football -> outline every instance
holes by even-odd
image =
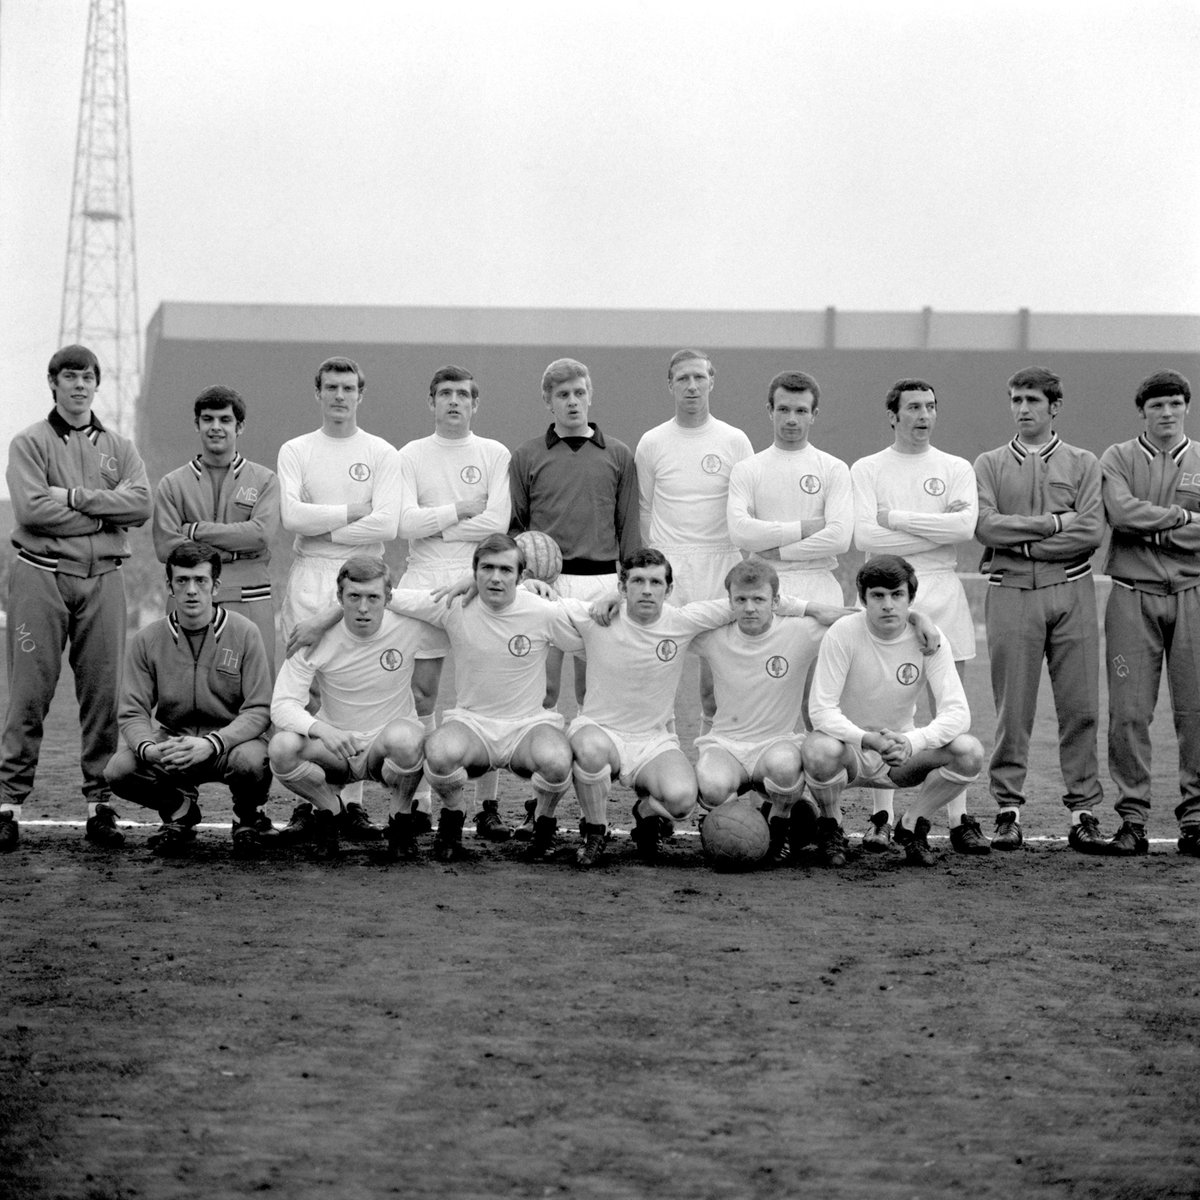
[[[560,574],[562,567],[562,554],[557,542],[547,534],[539,531],[525,531],[517,535],[515,539],[524,552],[526,561],[526,577],[537,579],[552,585]]]
[[[761,862],[768,852],[770,837],[768,823],[756,806],[750,800],[740,799],[727,802],[707,814],[700,828],[702,847],[706,860],[716,871],[738,871],[751,869]]]

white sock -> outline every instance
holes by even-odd
[[[894,789],[873,789],[874,813],[883,812],[887,813],[887,820],[889,824],[895,824],[894,805]]]
[[[6,802],[0,804],[0,812],[11,812],[14,820],[20,821],[22,812],[22,804]],[[89,811],[90,816],[95,814]]]
[[[275,772],[275,778],[289,790],[314,804],[321,809],[335,813],[339,812],[341,805],[338,793],[326,780],[323,770],[315,763],[303,761],[292,771],[286,774]]]
[[[419,783],[414,796],[415,808],[426,813],[430,813],[432,808],[432,795],[431,786],[427,775]],[[418,718],[426,737],[436,728],[435,714],[429,714]]]
[[[979,776],[966,777],[955,774],[943,766],[932,770],[922,784],[912,804],[905,814],[914,823],[920,817],[930,818],[941,808],[950,806],[955,800],[964,797],[967,786]],[[913,828],[906,821],[905,828]]]
[[[836,820],[840,826],[842,817],[841,806],[841,798],[847,783],[848,776],[844,767],[828,780],[818,780],[806,771],[805,780],[810,794],[824,816]]]
[[[611,788],[611,769],[606,765],[601,770],[591,773],[585,772],[576,764],[573,768],[572,775],[574,788],[584,820],[591,824],[607,826],[607,801]]]
[[[1020,821],[1020,809],[1015,807],[1008,807],[1000,810],[998,814],[998,818],[1010,818],[1019,825]],[[1072,823],[1075,823],[1075,814],[1072,813],[1073,819]]]

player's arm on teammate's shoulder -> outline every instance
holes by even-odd
[[[941,646],[941,634],[939,629],[927,615],[910,608],[908,615],[908,622],[915,632],[922,655],[927,657],[934,654]]]
[[[343,616],[343,609],[339,606],[335,605],[321,613],[298,622],[288,638],[285,648],[285,656],[289,658],[301,649],[315,646],[328,631],[336,626]]]

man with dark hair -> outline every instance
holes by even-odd
[[[791,592],[828,604],[842,605],[842,588],[836,576],[838,557],[849,549],[853,532],[854,512],[849,470],[845,463],[811,445],[810,433],[818,414],[820,387],[813,377],[797,370],[777,374],[768,387],[767,406],[773,429],[773,446],[735,464],[730,474],[727,513],[730,537],[737,548],[771,560]]]
[[[1047,663],[1058,717],[1060,766],[1066,790],[1063,801],[1070,815],[1069,846],[1082,853],[1107,853],[1094,810],[1102,798],[1097,756],[1099,640],[1096,602],[1090,559],[1105,534],[1100,469],[1094,454],[1063,442],[1054,428],[1064,400],[1060,378],[1043,367],[1030,367],[1013,374],[1007,386],[1017,434],[1009,443],[980,455],[975,464],[979,503],[976,537],[986,548],[980,569],[988,581],[985,616],[997,730],[989,768],[990,790],[999,807],[992,847],[1007,851],[1019,849],[1023,840],[1020,822],[1031,737],[1043,660]]]
[[[1148,853],[1146,826],[1151,804],[1151,745],[1149,731],[1165,661],[1179,750],[1180,801],[1174,811],[1180,830],[1178,852],[1200,858],[1200,469],[1200,444],[1186,436],[1185,425],[1191,394],[1189,381],[1176,371],[1164,370],[1145,378],[1134,399],[1144,425],[1138,438],[1110,446],[1100,458],[1103,500],[1112,535],[1105,569],[1114,581],[1104,616],[1109,696],[1108,766],[1119,793],[1115,807],[1123,823],[1109,844],[1111,853],[1124,856]]]
[[[282,526],[295,535],[295,556],[288,578],[281,611],[281,626],[286,643],[301,620],[322,613],[334,598],[336,576],[349,553],[382,557],[386,543],[396,538],[402,496],[397,451],[387,442],[358,428],[357,415],[366,388],[363,373],[354,360],[339,356],[326,359],[317,369],[315,397],[323,419],[320,429],[284,443],[278,457]],[[342,832],[351,839],[374,840],[383,832],[371,822],[360,800],[363,785],[356,781],[345,788]]]
[[[412,698],[411,677],[418,654],[432,644],[434,631],[427,625],[386,610],[393,590],[383,558],[356,555],[342,564],[335,579],[339,608],[334,625],[316,643],[287,658],[275,684],[270,713],[276,729],[270,743],[270,762],[278,780],[301,798],[284,833],[288,841],[312,841],[321,857],[332,858],[339,854],[338,825],[344,787],[367,778],[383,783],[389,792],[388,848],[392,861],[415,856],[412,799],[422,771],[423,733]],[[307,702],[314,683],[322,699],[315,715],[308,711]]]
[[[565,357],[548,364],[541,382],[543,400],[553,419],[545,434],[525,442],[514,452],[510,466],[511,512],[510,533],[537,530],[554,538],[564,558],[555,586],[561,596],[590,601],[609,595],[617,588],[617,563],[639,548],[637,475],[631,450],[588,419],[594,391],[587,366]],[[546,660],[547,676],[544,706],[551,710],[557,705],[561,683],[563,652],[551,645]],[[586,693],[586,668],[583,658],[574,658],[574,689],[577,703],[582,704]],[[533,837],[535,801],[526,801],[526,820],[515,835],[523,840]]]
[[[87,806],[86,839],[99,846],[119,847],[125,840],[117,826],[103,769],[117,746],[117,697],[125,640],[126,606],[120,567],[130,552],[126,530],[144,524],[151,512],[151,493],[144,466],[132,441],[107,428],[91,411],[102,373],[96,355],[84,345],[69,345],[53,354],[47,372],[54,405],[46,418],[17,433],[10,444],[6,478],[15,522],[12,539],[17,552],[10,566],[5,630],[9,699],[0,749],[0,852],[17,848],[22,804],[33,788],[46,714],[55,693],[67,644],[79,708],[83,791]]]
[[[120,713],[121,734],[125,744],[108,762],[104,777],[115,794],[159,813],[163,825],[148,841],[155,854],[172,857],[189,851],[201,818],[197,789],[201,783],[220,782],[231,788],[234,809],[233,848],[238,857],[255,857],[275,831],[261,808],[268,798],[270,783],[265,736],[269,722],[271,678],[260,632],[251,621],[214,603],[220,584],[222,558],[215,548],[184,540],[167,555],[166,576],[174,611],[138,631],[131,642],[123,680]]]
[[[431,589],[452,585],[469,572],[473,548],[489,534],[508,531],[511,510],[508,475],[510,452],[500,442],[475,435],[471,424],[479,408],[479,389],[471,373],[460,366],[440,367],[429,384],[429,407],[434,419],[434,434],[407,443],[399,452],[402,495],[398,530],[408,543],[407,569],[398,586],[403,589]],[[442,666],[449,643],[443,634],[431,630],[431,645],[419,655],[412,675],[417,714],[427,734],[432,728]],[[477,832],[491,840],[504,841],[510,834],[500,818],[496,796],[497,775],[490,772],[476,822]],[[427,821],[430,802],[428,783],[418,788],[417,805]]]
[[[199,541],[218,550],[222,563],[221,606],[248,617],[259,629],[272,678],[274,673],[276,635],[270,573],[270,546],[279,529],[279,485],[273,470],[248,460],[237,451],[237,443],[246,423],[246,406],[236,390],[219,385],[203,389],[194,401],[194,423],[200,439],[200,451],[191,461],[164,476],[156,489],[153,528],[155,554],[164,564],[172,550],[186,541]]]
[[[893,446],[855,461],[851,468],[856,546],[870,555],[903,555],[914,567],[921,585],[920,610],[928,615],[946,638],[961,679],[967,661],[975,657],[975,627],[962,582],[956,573],[957,545],[972,540],[977,522],[978,495],[971,463],[960,457],[947,454],[931,445],[939,405],[931,384],[921,379],[904,378],[891,385],[884,405],[893,431]],[[886,851],[891,840],[892,794],[884,785],[876,796],[877,808],[863,846],[874,852]],[[972,826],[963,831],[966,838],[986,844],[981,831]],[[964,807],[950,813],[952,827],[966,811]],[[952,803],[962,806],[961,796]]]
[[[708,353],[688,347],[673,353],[667,367],[667,385],[675,410],[672,418],[650,429],[640,438],[635,453],[640,503],[642,544],[660,549],[671,559],[676,579],[670,603],[679,606],[693,601],[724,599],[723,578],[742,556],[732,543],[726,515],[731,473],[735,464],[753,455],[752,443],[743,431],[711,415],[711,403],[716,373]],[[700,664],[701,733],[710,727],[716,705],[707,664]]]
[[[826,820],[841,826],[841,796],[846,787],[921,788],[913,804],[896,825],[895,840],[904,846],[908,863],[927,867],[936,861],[928,842],[931,815],[944,806],[951,816],[951,844],[956,851],[973,855],[990,851],[985,838],[963,838],[964,827],[978,832],[977,821],[964,814],[956,824],[952,814],[981,769],[984,753],[978,740],[969,734],[970,714],[963,688],[947,645],[924,658],[908,619],[910,603],[917,593],[917,575],[911,563],[897,556],[881,555],[870,560],[857,572],[857,592],[864,609],[830,627],[820,648],[810,701],[813,729],[803,747],[806,781]],[[937,709],[929,724],[917,728],[914,720],[918,698],[927,682]]]

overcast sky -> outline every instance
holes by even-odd
[[[387,0],[127,0],[135,200],[142,326],[162,301],[790,309],[1008,310],[1200,313],[1200,6],[1190,0],[797,2],[784,6],[743,3],[505,4]],[[3,440],[48,409],[44,366],[57,341],[88,2],[84,0],[0,0],[0,350],[5,386],[0,425]]]

